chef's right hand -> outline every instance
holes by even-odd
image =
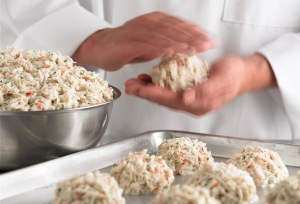
[[[124,64],[146,61],[174,53],[187,51],[193,53],[205,51],[213,47],[214,43],[210,37],[202,31],[200,27],[192,23],[170,15],[160,12],[154,12],[140,16],[139,16],[127,22],[123,25],[119,27],[105,29],[97,32],[88,37],[81,45],[73,55],[73,59],[79,64],[92,65],[97,66],[109,71],[114,71],[120,69]]]

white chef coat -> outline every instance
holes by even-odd
[[[159,61],[155,60],[150,62],[128,65],[116,72],[106,72],[105,78],[113,85],[119,88],[123,94],[114,104],[111,118],[105,137],[127,137],[144,131],[164,129],[189,131],[248,138],[281,140],[300,139],[300,14],[300,0],[217,0],[118,0],[82,0],[81,4],[91,11],[94,15],[86,10],[75,0],[29,0],[25,1],[11,0],[1,0],[1,49],[5,49],[8,44],[21,48],[34,49],[60,50],[64,54],[71,55],[85,38],[97,30],[111,26],[118,26],[136,16],[154,11],[164,11],[196,23],[222,42],[220,47],[200,54],[210,62],[225,53],[232,53],[244,56],[259,52],[266,56],[272,66],[278,82],[279,89],[268,89],[242,95],[229,103],[216,112],[200,118],[189,114],[172,110],[136,97],[124,95],[124,84],[127,79],[135,77],[141,73],[149,73],[150,67]]]

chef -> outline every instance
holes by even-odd
[[[121,89],[123,96],[115,103],[105,138],[114,137],[120,139],[145,131],[162,129],[179,130],[266,140],[281,140],[300,139],[300,65],[300,0],[281,1],[277,0],[222,0],[218,1],[204,0],[166,0],[162,1],[146,0],[94,0],[78,2],[74,0],[57,1],[33,0],[22,2],[15,0],[1,1],[1,50],[10,45],[25,49],[40,49],[59,50],[64,54],[72,55],[78,63],[85,64],[91,69],[103,71],[103,76],[111,84]],[[210,63],[212,67],[211,77],[204,83],[196,86],[183,93],[175,93],[152,86],[147,75],[153,66],[159,62],[157,58],[175,52],[195,52]],[[148,47],[144,50],[129,41],[139,37],[144,40],[143,36],[147,36]],[[161,34],[150,38],[152,30]],[[150,60],[149,62],[131,63]],[[154,23],[152,29],[148,27]]]

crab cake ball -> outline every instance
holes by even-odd
[[[199,186],[195,187],[193,186],[185,185],[179,186],[181,185],[176,185],[171,187],[169,191],[167,191],[159,192],[156,196],[150,203],[151,204],[221,204],[216,199],[210,196],[209,190]]]
[[[129,153],[129,155],[119,161],[112,167],[111,171],[111,175],[116,178],[118,182],[120,187],[124,189],[124,193],[133,195],[144,194],[155,193],[162,190],[169,189],[170,186],[174,179],[173,171],[169,168],[165,161],[159,156],[151,155],[147,154],[147,149],[137,152]]]
[[[115,179],[108,174],[104,173],[99,173],[99,171],[94,171],[83,175],[74,177],[68,180],[58,183],[56,189],[56,196],[53,204],[84,204],[88,203],[99,204],[125,204],[125,200],[122,196],[123,191],[118,185]]]
[[[197,186],[201,186],[209,189],[211,195],[217,199],[223,204],[239,204],[247,202],[251,202],[257,200],[258,198],[255,184],[251,176],[245,171],[241,170],[237,168],[232,164],[218,163],[208,163],[201,165],[199,169],[186,184]]]
[[[161,156],[167,163],[169,167],[173,170],[174,174],[186,175],[190,175],[194,173],[198,169],[201,164],[214,161],[213,157],[211,156],[211,152],[208,151],[205,143],[202,142],[195,139],[194,140],[187,137],[182,137],[180,138],[168,139],[161,143],[158,148],[157,156]]]
[[[153,83],[158,85],[163,88],[170,88],[174,91],[179,91],[184,90],[192,86],[200,83],[206,80],[209,74],[210,68],[207,62],[195,55],[193,56],[189,56],[182,53],[178,53],[170,56],[163,57],[161,61],[158,65],[153,67],[151,73],[150,73]]]
[[[252,176],[257,187],[262,187],[271,186],[288,177],[289,175],[288,171],[286,167],[282,161],[279,155],[275,152],[265,148],[259,147],[246,146],[242,151],[242,152],[235,155],[228,160],[227,163],[230,163],[241,169],[246,171]]]
[[[297,174],[286,179],[280,181],[268,194],[266,198],[267,202],[270,204],[299,204],[300,202],[300,172],[299,170]]]

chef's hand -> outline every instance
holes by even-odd
[[[173,16],[159,12],[155,12],[137,17],[127,22],[123,25],[119,27],[106,29],[96,32],[87,38],[76,51],[72,57],[77,63],[88,65],[95,65],[107,70],[112,71],[120,69],[124,65],[130,63],[146,61],[150,60],[169,54],[186,51],[193,53],[204,51],[211,48],[213,45],[213,41],[196,25]]]
[[[245,58],[233,55],[228,55],[221,58],[212,64],[211,73],[208,80],[187,90],[184,92],[174,92],[169,89],[164,89],[152,84],[151,79],[149,75],[141,75],[137,78],[128,80],[125,85],[127,94],[137,96],[176,110],[184,111],[199,116],[215,111],[236,97],[246,92],[255,91],[265,88],[277,86],[277,83],[273,72],[267,60],[262,56],[258,54]]]

